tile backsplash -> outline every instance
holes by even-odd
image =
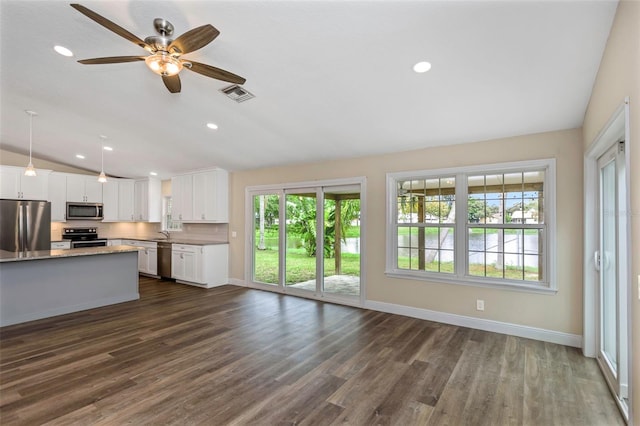
[[[145,238],[149,237],[154,238],[159,237],[159,232],[161,228],[159,223],[146,223],[114,222],[114,223],[78,220],[71,222],[53,222],[51,228],[51,240],[56,241],[61,240],[63,228],[68,227],[96,227],[100,238]],[[222,242],[228,242],[228,224],[183,224],[183,231],[171,231],[171,234],[177,237],[196,240],[204,240]]]

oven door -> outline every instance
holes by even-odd
[[[79,248],[94,247],[98,247],[107,246],[107,240],[105,239],[98,239],[94,240],[87,240],[71,241],[71,248]]]

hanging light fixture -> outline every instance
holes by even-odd
[[[107,182],[107,178],[104,172],[104,141],[107,137],[103,135],[100,135],[101,141],[101,171],[98,178],[98,182],[102,183],[106,183]]]
[[[33,116],[38,114],[36,112],[28,110],[24,111],[30,116],[29,123],[30,132],[29,133],[29,161],[28,165],[25,170],[24,175],[27,176],[37,176],[36,170],[32,163],[32,124]]]

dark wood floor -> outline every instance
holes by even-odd
[[[289,424],[416,425],[614,425],[623,423],[594,360],[582,357],[577,349],[393,315],[231,286],[207,290],[173,283],[141,278],[141,300],[0,329],[0,424],[20,424],[200,424],[215,425],[236,424],[259,425]]]

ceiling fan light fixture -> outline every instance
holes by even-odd
[[[176,58],[164,52],[158,52],[154,54],[149,56],[145,60],[145,62],[150,69],[157,74],[164,76],[172,76],[178,74],[182,70],[183,66],[181,62]]]

